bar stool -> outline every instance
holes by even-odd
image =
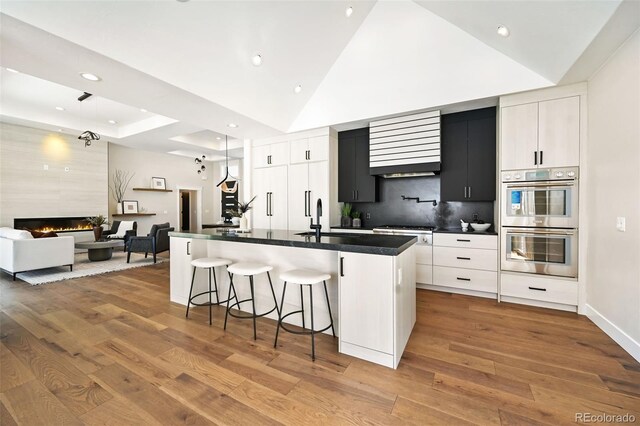
[[[191,261],[191,266],[193,267],[193,271],[189,296],[186,313],[186,318],[188,318],[190,305],[199,306],[209,306],[209,324],[212,325],[212,306],[221,304],[218,293],[217,281],[214,268],[229,265],[233,263],[231,260],[219,258],[199,258]],[[194,281],[197,268],[204,269],[208,269],[208,274],[209,290],[197,294],[192,296]],[[193,301],[196,298],[205,294],[209,294],[209,301],[207,302],[197,303]],[[212,293],[215,293],[216,297],[216,302],[212,303]],[[214,290],[212,288],[212,276],[213,274]],[[227,301],[222,301],[223,303]]]
[[[312,345],[312,360],[315,361],[315,334],[323,332],[330,328],[334,337],[335,333],[330,305],[326,283],[326,280],[330,279],[332,275],[316,271],[299,269],[285,272],[280,275],[280,279],[284,281],[284,286],[282,295],[280,315],[278,321],[274,345],[274,348],[276,348],[280,328],[290,333],[303,335],[310,334]],[[330,320],[330,324],[326,327],[319,330],[315,330],[313,304],[313,286],[323,283],[324,289]],[[310,331],[295,331],[287,328],[282,321],[287,317],[294,314],[302,313],[302,328],[305,329],[304,305],[303,286],[308,287],[310,299],[311,321],[311,327]],[[291,312],[283,316],[281,315],[284,308],[284,303],[287,286],[288,283],[296,284],[300,286],[301,309],[296,311]]]
[[[226,331],[227,319],[229,315],[236,318],[243,319],[253,319],[253,324],[254,340],[257,340],[256,325],[256,318],[264,316],[276,310],[280,316],[280,310],[277,304],[276,296],[274,291],[272,281],[269,273],[274,267],[265,264],[249,262],[239,262],[227,267],[230,279],[229,292],[227,302],[227,308],[225,316],[224,328]],[[274,302],[274,308],[267,312],[257,314],[255,304],[254,276],[262,273],[266,273],[268,278],[270,287]],[[251,296],[249,299],[239,300],[235,288],[233,280],[233,275],[241,275],[249,278]],[[252,315],[241,315],[230,312],[231,308],[236,308],[240,311],[240,303],[252,302]],[[232,299],[237,301],[230,305]],[[233,297],[230,295],[233,289]]]

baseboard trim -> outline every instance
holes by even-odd
[[[640,362],[640,342],[635,340],[621,329],[588,304],[586,304],[586,316],[634,358]]]

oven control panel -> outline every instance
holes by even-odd
[[[503,171],[501,175],[502,182],[522,182],[543,181],[566,180],[576,180],[578,177],[578,167],[567,167],[565,168],[557,168],[539,169],[527,170]]]

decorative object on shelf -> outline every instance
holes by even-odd
[[[251,208],[251,203],[255,200],[257,196],[255,196],[248,202],[237,202],[237,209],[233,210],[231,209],[226,212],[228,214],[232,217],[231,220],[234,225],[239,225],[239,229],[248,229],[247,219],[245,215]]]
[[[123,214],[135,214],[139,213],[138,206],[138,201],[132,200],[124,200],[122,201],[123,209]]]
[[[361,212],[357,211],[353,211],[352,215],[351,215],[353,219],[352,222],[352,226],[355,228],[360,228],[361,226]]]
[[[352,211],[352,205],[349,203],[344,203],[342,207],[341,208],[341,227],[351,227],[352,225],[351,213]]]
[[[234,177],[230,175],[229,170],[229,162],[228,141],[228,137],[229,136],[225,135],[225,149],[226,153],[225,157],[226,167],[226,174],[224,178],[215,187],[221,187],[221,190],[226,193],[233,193],[237,192],[238,188],[238,183],[239,179]]]
[[[166,190],[166,182],[165,178],[161,177],[152,177],[152,188],[158,190]]]
[[[198,175],[199,174],[203,173],[206,169],[206,167],[203,163],[207,157],[204,155],[203,154],[201,158],[197,157],[195,158],[194,162],[199,166],[197,170]]]
[[[94,237],[95,241],[99,241],[101,239],[103,231],[103,225],[108,225],[108,222],[105,216],[101,215],[90,217],[86,218],[86,220],[93,228]]]
[[[87,130],[88,131],[84,131],[78,138],[79,140],[83,140],[85,144],[85,147],[91,146],[92,141],[100,140],[100,135],[91,131]]]
[[[408,201],[415,200],[417,204],[418,203],[424,203],[431,202],[434,207],[437,206],[437,202],[435,199],[431,200],[422,200],[418,197],[406,197],[405,195],[401,195],[403,201],[404,200]]]
[[[125,193],[129,184],[135,173],[126,172],[122,170],[116,169],[112,177],[112,185],[108,187],[114,198],[117,202],[116,209],[117,207],[117,214],[123,214],[123,208],[122,203],[124,199]]]
[[[460,221],[461,223],[461,227],[463,232],[467,232],[468,230],[469,223],[467,222],[463,222],[465,221],[461,219]]]

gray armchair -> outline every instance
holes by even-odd
[[[122,239],[124,242],[124,247],[123,251],[127,251],[127,245],[130,238],[137,235],[137,222],[133,221],[133,229],[126,232],[123,238],[117,238],[109,237],[109,235],[116,234],[121,221],[115,220],[112,223],[111,229],[103,231],[102,236],[103,238],[107,238],[113,240]]]
[[[126,245],[127,255],[127,263],[131,262],[130,261],[131,252],[145,252],[145,259],[149,253],[153,254],[154,263],[156,263],[156,254],[169,250],[169,237],[168,233],[174,230],[168,222],[161,224],[154,224],[147,236],[134,236],[129,238]]]

